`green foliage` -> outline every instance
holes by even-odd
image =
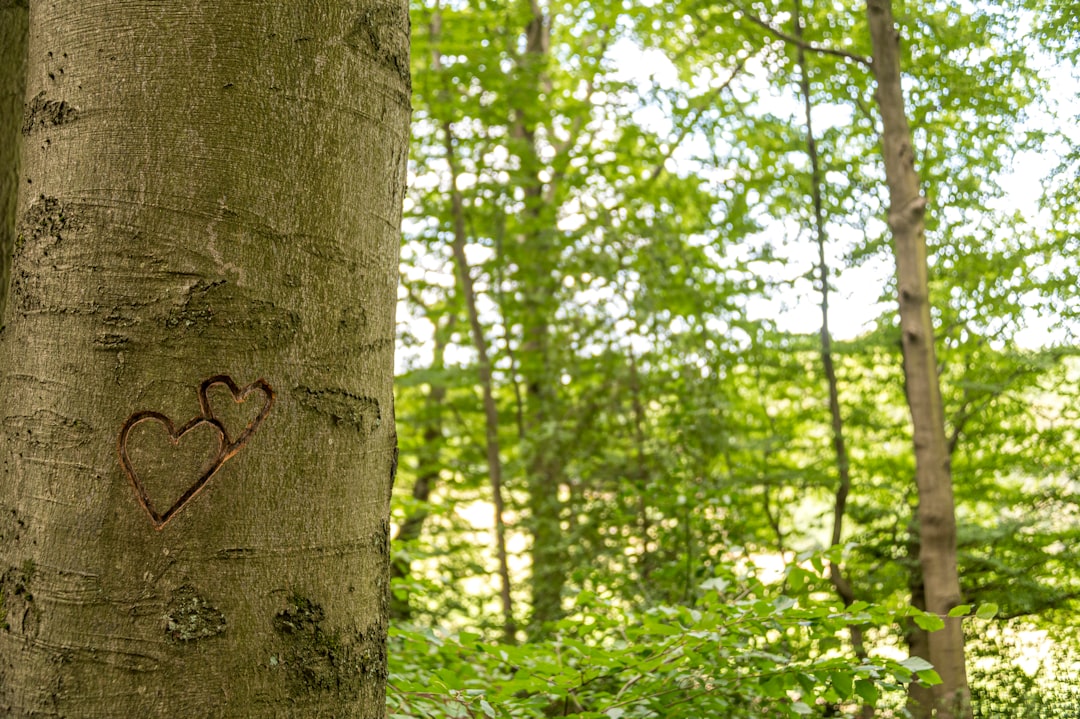
[[[393,520],[423,523],[423,531],[394,547],[407,572],[393,590],[411,609],[408,623],[394,629],[392,712],[404,716],[768,716],[854,712],[860,702],[903,705],[898,688],[915,676],[930,685],[936,677],[919,657],[889,664],[918,629],[934,632],[944,621],[910,608],[920,589],[911,426],[905,398],[878,133],[864,14],[846,5],[813,2],[802,8],[805,42],[845,54],[807,53],[835,329],[844,287],[877,316],[832,343],[851,482],[839,545],[829,551],[839,476],[821,356],[812,188],[798,87],[790,2],[494,3],[413,3],[414,142],[406,209],[398,412],[401,457]],[[1020,4],[895,2],[915,156],[927,197],[932,306],[959,527],[958,551],[964,603],[953,610],[975,633],[1013,621],[1075,629],[1080,518],[1080,373],[1075,340],[1080,274],[1079,140],[1067,100],[1047,84],[1047,63],[1076,70],[1076,14],[1032,1]],[[476,525],[491,500],[475,350],[449,247],[462,230],[496,391],[515,621],[527,626],[536,589],[526,583],[539,561],[552,563],[565,618],[514,646],[500,646],[490,527]],[[1037,150],[1061,156],[1035,214],[1006,202],[1010,169]],[[780,585],[763,584],[731,573],[756,561],[787,565]],[[848,580],[856,602],[845,610],[837,605],[832,567]],[[849,630],[861,628],[874,671],[850,647]],[[985,704],[1039,693],[980,688]],[[987,655],[1016,664],[1004,647],[990,647]],[[550,36],[537,45],[537,7]],[[410,495],[419,485],[432,490],[425,501]],[[1054,641],[1076,644],[1067,630]]]
[[[597,719],[604,717],[803,716],[866,702],[875,705],[883,694],[894,693],[913,680],[932,685],[940,681],[928,663],[914,656],[901,661],[880,657],[860,660],[841,650],[840,636],[849,626],[898,621],[893,612],[864,603],[846,610],[827,600],[793,599],[755,578],[730,572],[702,582],[694,606],[659,605],[643,611],[633,610],[610,598],[584,591],[576,597],[572,614],[560,622],[551,639],[517,646],[486,643],[479,634],[464,631],[447,637],[431,630],[399,627],[392,630],[389,710],[392,717],[522,717],[563,716]],[[788,571],[814,575],[814,571],[792,566]]]
[[[1070,719],[1080,716],[1080,657],[1076,653],[1075,646],[1067,648],[1049,642],[1044,633],[1018,623],[1010,623],[1008,632],[996,631],[982,636],[972,644],[972,692],[976,719],[1006,719],[1018,716],[1029,716],[1050,719]]]

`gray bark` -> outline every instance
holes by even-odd
[[[409,122],[408,22],[405,2],[275,1],[255,4],[168,2],[89,3],[61,0],[31,9],[25,132],[12,286],[0,356],[0,715],[85,717],[383,717],[385,692],[389,499],[396,459],[392,382],[399,229]],[[223,379],[200,392],[205,380],[221,374],[236,382],[235,393]]]

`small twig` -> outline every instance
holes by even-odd
[[[872,59],[864,56],[833,48],[824,47],[802,40],[775,27],[763,19],[749,12],[738,3],[733,2],[732,5],[750,21],[778,39],[809,51],[821,54],[847,59],[867,67],[872,66]]]

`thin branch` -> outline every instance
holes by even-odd
[[[568,152],[576,144],[584,124],[584,115],[578,115],[574,119],[567,138],[561,143],[552,143],[556,156],[561,156]],[[595,83],[599,70],[590,75],[586,83],[586,93],[582,104],[589,105],[595,92]],[[596,60],[596,65],[598,69],[610,45],[610,37],[605,37],[592,57]]]
[[[738,3],[733,2],[732,5],[750,21],[778,39],[808,51],[841,58],[855,62],[865,67],[871,67],[872,59],[861,55],[833,48],[824,47],[805,41],[800,38],[782,31],[763,19],[749,12]]]

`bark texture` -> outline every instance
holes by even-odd
[[[956,524],[949,455],[938,376],[929,299],[927,253],[924,218],[927,203],[920,190],[910,132],[904,106],[899,57],[899,38],[889,0],[867,0],[867,12],[873,48],[873,70],[877,84],[876,96],[883,123],[882,147],[890,202],[889,221],[895,247],[906,393],[912,417],[918,493],[919,560],[927,611],[942,616],[946,628],[928,635],[930,659],[943,680],[933,693],[937,717],[971,717],[970,694],[966,676],[962,619],[945,617],[950,609],[961,603],[956,554]]]
[[[27,0],[0,0],[0,326],[2,326],[10,275],[10,265],[15,239],[15,216],[18,187],[19,151],[25,89],[25,72],[27,45],[28,13]]]
[[[389,501],[396,461],[392,381],[399,228],[409,123],[408,20],[405,2],[320,0],[249,3],[133,2],[104,4],[62,0],[31,8],[23,157],[12,287],[0,353],[0,717],[383,717],[385,687]],[[144,504],[161,511],[198,489],[159,529]],[[130,423],[138,411],[167,417]],[[138,479],[126,476],[119,457],[125,455]],[[243,389],[261,377],[272,390]],[[131,432],[118,449],[122,426]]]

